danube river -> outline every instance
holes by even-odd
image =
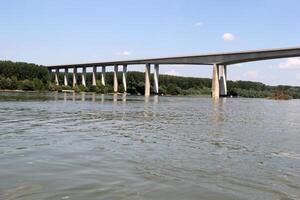
[[[278,101],[263,99],[222,99],[217,101],[204,97],[152,97],[148,98],[133,96],[112,96],[80,94],[63,94],[9,93],[1,92],[0,97],[0,200],[39,200],[44,199],[48,200],[71,199],[81,200],[116,199],[180,199],[283,199],[300,199],[300,100]]]

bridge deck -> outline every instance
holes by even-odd
[[[210,65],[215,64],[226,65],[247,62],[264,60],[284,58],[295,57],[300,57],[300,47],[296,47],[294,48],[268,49],[260,50],[243,51],[235,52],[215,53],[211,54],[197,55],[170,57],[155,58],[145,59],[125,60],[115,61],[102,62],[88,63],[75,64],[59,65],[47,66],[49,69],[64,68],[82,67],[103,66],[123,65],[138,64],[148,64],[146,63],[155,64],[182,64],[205,65]]]

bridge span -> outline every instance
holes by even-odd
[[[92,85],[96,85],[96,75],[98,66],[102,68],[101,82],[105,86],[105,74],[107,66],[114,66],[114,92],[118,93],[118,81],[117,76],[118,70],[118,66],[123,65],[123,74],[122,79],[125,93],[127,89],[126,74],[128,65],[145,65],[145,96],[150,96],[150,71],[151,65],[154,65],[154,89],[155,93],[159,94],[159,65],[167,65],[180,64],[189,65],[208,65],[212,66],[212,97],[217,98],[227,95],[227,66],[229,65],[247,62],[294,57],[300,57],[300,47],[293,48],[286,48],[274,49],[256,50],[248,51],[230,52],[210,54],[169,57],[144,59],[126,60],[103,62],[72,64],[63,65],[47,66],[50,72],[55,71],[55,83],[59,86],[58,74],[60,69],[65,69],[64,80],[64,85],[68,85],[68,78],[67,80],[68,69],[73,69],[73,86],[77,85],[77,69],[82,67],[81,82],[82,85],[86,86],[86,68],[92,68]]]

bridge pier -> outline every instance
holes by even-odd
[[[124,93],[128,92],[127,91],[127,79],[126,81],[127,77],[127,65],[123,65],[123,70],[122,79],[123,81]]]
[[[224,65],[219,66],[221,67],[220,74],[220,96],[222,97],[226,97],[227,95],[227,67],[228,66]]]
[[[105,86],[105,78],[106,66],[102,66],[101,80],[102,85]]]
[[[59,73],[59,68],[56,68],[55,71],[55,83],[58,87],[59,83],[58,75]]]
[[[82,70],[82,85],[86,87],[86,67],[83,67]]]
[[[95,86],[96,86],[96,76],[97,70],[97,66],[93,66],[92,79],[92,85]]]
[[[212,98],[217,99],[220,97],[219,79],[219,66],[218,64],[214,64],[213,67],[212,82]]]
[[[118,70],[118,65],[114,65],[114,93],[117,93],[118,91],[118,80],[117,76]]]
[[[145,96],[150,96],[150,67],[151,65],[147,63],[145,67]]]
[[[159,64],[155,64],[154,69],[154,89],[156,94],[160,93],[159,92]]]
[[[65,68],[64,77],[64,85],[67,86],[68,86],[68,68]]]
[[[295,47],[293,48],[286,48],[248,51],[232,52],[202,55],[186,56],[145,59],[118,61],[108,62],[99,62],[91,64],[92,63],[69,65],[63,65],[47,66],[47,68],[51,70],[55,70],[55,84],[59,86],[59,70],[65,67],[72,68],[80,68],[84,66],[92,66],[90,65],[102,66],[102,73],[101,80],[103,85],[105,85],[105,65],[111,66],[115,65],[114,82],[114,91],[117,92],[118,91],[117,74],[117,65],[122,64],[146,64],[145,83],[145,95],[150,95],[150,64],[146,63],[177,64],[190,64],[209,65],[213,65],[212,82],[212,97],[217,98],[228,95],[226,82],[227,80],[226,70],[226,66],[222,66],[220,79],[219,77],[219,68],[218,64],[222,65],[222,63],[236,64],[240,63],[257,61],[274,59],[281,58],[285,58],[300,57],[300,47]],[[158,65],[156,65],[154,75],[155,83],[154,81],[155,92],[159,92],[158,79]],[[82,79],[82,83],[85,87],[85,68],[83,68]],[[73,77],[73,85],[77,84],[76,83],[74,76]]]
[[[77,67],[74,67],[73,70],[73,86],[74,88],[77,84]]]

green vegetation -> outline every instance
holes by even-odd
[[[273,95],[267,98],[270,98],[268,99],[281,100],[287,100],[291,99],[291,96],[288,95],[283,92],[285,91],[279,90],[275,92],[274,95]]]
[[[160,85],[159,89],[161,94],[176,95],[210,95],[211,91],[211,80],[204,78],[191,78],[174,76],[166,75],[160,75],[159,79]],[[92,81],[92,74],[87,72],[86,77],[87,87],[80,85],[73,88],[76,91],[81,91],[103,93],[113,93],[113,72],[106,72],[106,86],[103,86],[100,81],[97,81],[97,85],[95,86],[90,85]],[[144,72],[127,72],[127,92],[131,94],[144,94]],[[119,92],[122,93],[123,91],[122,77],[122,73],[119,73],[118,76],[119,88]],[[61,86],[55,86],[51,83],[51,90],[62,90]],[[67,78],[69,83],[73,83],[73,76],[71,72]],[[63,80],[64,73],[59,73],[59,80],[61,84]],[[96,73],[96,80],[101,80],[101,73]],[[77,79],[77,83],[81,83],[81,76],[82,75],[78,74]],[[54,81],[54,72],[51,76],[51,80]],[[153,83],[154,78],[151,74],[151,83]],[[152,89],[155,87],[151,87]]]
[[[45,67],[32,64],[18,62],[16,63],[9,61],[0,61],[0,89],[34,91],[54,91],[73,90],[77,92],[113,93],[113,73],[111,72],[106,73],[106,86],[102,86],[101,81],[97,81],[97,86],[91,86],[92,74],[87,72],[86,77],[87,87],[80,85],[76,85],[75,87],[67,86],[58,86],[53,83],[54,79],[54,73],[50,74],[48,70]],[[173,95],[211,95],[211,79],[207,78],[198,78],[184,77],[165,75],[160,75],[159,80],[160,84],[160,94]],[[262,98],[271,97],[279,91],[292,98],[300,98],[300,87],[286,86],[269,86],[259,82],[241,81],[228,81],[228,95],[253,98]],[[133,94],[144,94],[144,73],[140,72],[127,72],[127,92]],[[119,92],[123,92],[122,77],[121,73],[118,74],[119,86]],[[70,85],[73,81],[73,77],[72,73],[69,73],[67,78]],[[59,80],[62,84],[64,73],[59,73]],[[78,74],[77,79],[77,83],[81,83],[81,75]],[[96,76],[97,80],[101,80],[101,73],[97,73]],[[153,75],[151,75],[151,83],[153,83]]]
[[[43,67],[33,64],[24,63],[20,62],[2,61],[0,61],[0,89],[17,90],[33,91],[34,90],[39,91],[46,90],[49,80],[49,74],[48,70]]]
[[[285,95],[289,96],[294,99],[300,99],[300,87],[290,86],[285,86],[281,85],[277,86],[269,86],[262,83],[257,82],[243,81],[228,81],[227,86],[228,84],[228,95],[231,96],[236,96],[252,98],[265,98],[274,96],[278,91],[282,91]]]

